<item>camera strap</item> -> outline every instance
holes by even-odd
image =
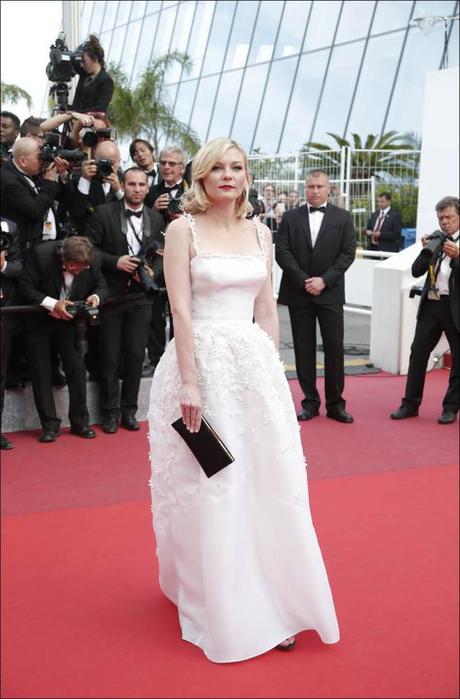
[[[143,239],[143,229],[144,231],[143,222],[141,218],[142,225],[140,233],[140,237],[136,231],[134,226],[130,218],[128,220],[128,224],[135,238],[141,247],[142,247],[143,242],[142,237]],[[134,252],[132,247],[129,242],[128,237],[127,238],[127,244],[130,252],[133,256],[137,256]]]

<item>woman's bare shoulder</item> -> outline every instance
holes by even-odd
[[[167,228],[166,235],[170,240],[175,241],[188,241],[190,230],[190,225],[185,216],[180,216],[169,224]]]

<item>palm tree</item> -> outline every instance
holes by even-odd
[[[136,86],[131,89],[128,78],[119,66],[110,65],[108,69],[114,81],[114,93],[107,113],[121,137],[143,137],[150,141],[158,154],[161,139],[172,141],[192,155],[199,149],[200,143],[197,134],[185,124],[176,118],[168,101],[164,85],[166,72],[174,63],[178,63],[186,74],[191,70],[192,62],[187,54],[174,50],[152,60],[142,73]]]
[[[359,134],[352,133],[352,142],[332,132],[326,132],[336,143],[331,145],[310,141],[303,144],[300,152],[307,153],[310,160],[319,159],[319,155],[315,156],[314,151],[322,152],[321,160],[339,171],[341,154],[337,150],[346,147],[352,149],[352,179],[366,179],[373,175],[376,179],[381,181],[391,179],[397,172],[398,178],[413,180],[414,174],[417,170],[418,164],[418,153],[414,152],[414,157],[401,156],[397,151],[417,151],[419,144],[416,134],[400,134],[394,130],[379,135],[369,134],[363,140]]]
[[[32,105],[32,98],[30,94],[26,91],[18,86],[14,84],[8,84],[1,81],[1,103],[8,102],[15,104],[22,100],[26,102],[28,108],[31,109]]]

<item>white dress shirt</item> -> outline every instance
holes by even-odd
[[[310,206],[314,206],[307,203],[310,229],[312,244],[314,248],[316,242],[319,231],[324,217],[324,213],[319,211],[310,212]],[[319,206],[323,207],[327,207],[327,200]],[[318,206],[314,208],[319,208]]]
[[[141,245],[139,241],[142,241],[143,233],[143,221],[142,217],[131,216],[128,220],[127,233],[127,239],[129,254],[136,256],[139,252]],[[127,206],[125,201],[125,209],[129,209],[133,211],[143,211],[143,205],[137,207]],[[134,233],[130,223],[134,228],[135,233]]]
[[[91,181],[82,176],[79,179],[77,188],[79,192],[85,195],[89,195]],[[108,182],[102,182],[102,187],[106,198],[109,193],[112,185]],[[120,189],[114,192],[116,198],[120,200],[123,199],[124,195],[123,191],[124,190]]]
[[[438,290],[440,295],[449,295],[449,279],[452,271],[450,266],[451,258],[447,256],[443,256],[440,267],[437,274],[436,281],[436,287]],[[459,246],[459,231],[457,231],[452,237],[457,246]]]

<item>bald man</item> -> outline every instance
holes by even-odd
[[[67,162],[57,159],[44,169],[41,157],[41,146],[37,141],[29,137],[17,139],[12,150],[12,160],[6,163],[1,170],[1,215],[15,222],[18,228],[18,232],[20,247],[23,254],[28,252],[39,243],[45,240],[55,240],[58,236],[58,231],[52,205],[55,199],[59,198],[63,191],[63,185],[59,178],[65,171]]]

